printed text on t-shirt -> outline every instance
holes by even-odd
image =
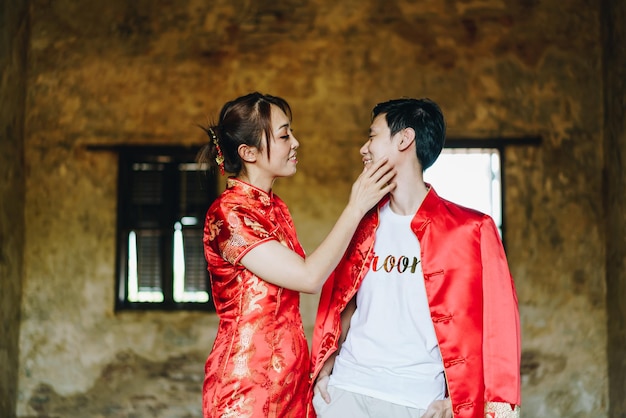
[[[400,273],[405,273],[408,269],[410,273],[415,273],[416,270],[421,261],[418,257],[401,255],[398,257],[391,255],[382,258],[375,253],[371,263],[371,269],[377,272],[383,270],[386,272],[392,272],[395,268]]]

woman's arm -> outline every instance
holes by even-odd
[[[349,202],[329,234],[314,252],[305,259],[276,241],[269,241],[255,247],[242,257],[241,262],[245,267],[264,280],[279,286],[306,293],[315,293],[319,292],[323,284],[342,257],[362,217],[383,197],[395,188],[395,183],[391,182],[396,173],[385,160],[380,160],[370,168],[365,168],[353,185]]]

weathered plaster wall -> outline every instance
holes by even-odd
[[[626,350],[626,307],[623,302],[626,295],[626,98],[626,2],[617,0],[606,0],[604,6],[602,19],[604,54],[603,64],[604,70],[605,118],[605,181],[604,198],[606,211],[605,220],[607,235],[607,289],[608,337],[609,417],[614,418],[626,418]]]
[[[519,293],[523,331],[523,408],[525,417],[606,417],[608,413],[606,274],[606,241],[602,200],[603,138],[602,55],[600,29],[600,2],[547,0],[542,2],[515,0],[419,1],[241,0],[121,1],[33,0],[27,105],[26,158],[27,163],[25,280],[21,340],[18,416],[38,415],[95,417],[134,416],[199,417],[203,363],[214,338],[216,317],[199,313],[113,313],[116,186],[115,155],[85,150],[88,144],[155,143],[187,144],[205,140],[195,125],[215,116],[223,102],[253,89],[286,97],[294,107],[295,131],[300,142],[298,175],[277,182],[276,191],[289,203],[303,244],[310,252],[329,229],[346,200],[352,180],[360,170],[359,146],[365,139],[372,105],[397,96],[427,96],[440,103],[447,117],[450,136],[491,137],[543,136],[541,147],[511,147],[506,154],[506,184],[507,250]],[[316,297],[304,297],[302,309],[307,327],[313,322]]]
[[[24,213],[25,191],[24,149],[24,119],[26,88],[26,56],[28,41],[28,2],[24,0],[17,1],[0,1],[0,417],[15,417],[17,398],[18,359],[19,355],[20,305],[22,290],[23,271],[22,262],[25,239]]]

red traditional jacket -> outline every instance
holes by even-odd
[[[489,216],[441,199],[431,187],[411,223],[411,228],[420,242],[423,274],[431,315],[443,362],[448,392],[455,418],[488,418],[518,417],[520,401],[520,329],[517,297],[497,228]],[[371,264],[376,230],[379,222],[379,209],[384,201],[363,218],[342,260],[322,289],[312,343],[312,384],[324,363],[337,349],[341,330],[340,315],[359,288]],[[316,416],[309,401],[309,417]],[[313,399],[311,385],[308,399]]]

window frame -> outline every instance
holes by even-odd
[[[117,148],[118,154],[117,166],[118,170],[115,284],[115,311],[199,311],[216,312],[211,291],[209,274],[206,268],[206,260],[204,260],[207,290],[209,297],[208,302],[178,302],[174,300],[174,264],[173,243],[175,218],[171,216],[177,212],[178,196],[181,190],[181,183],[176,181],[176,175],[164,174],[162,192],[165,216],[172,219],[160,219],[158,229],[165,233],[168,223],[172,223],[172,243],[163,245],[159,250],[163,265],[161,265],[163,301],[159,302],[143,301],[130,301],[128,289],[128,258],[129,248],[128,239],[130,216],[126,211],[131,203],[133,164],[145,162],[162,163],[169,165],[193,163],[201,146],[125,146]],[[199,169],[196,173],[204,172],[207,177],[203,185],[209,195],[206,208],[200,219],[198,228],[202,229],[204,224],[204,215],[210,204],[217,196],[217,178],[213,173]],[[171,166],[165,170],[174,171]]]
[[[444,144],[444,148],[453,149],[468,149],[472,148],[479,149],[497,149],[500,155],[500,179],[501,211],[501,224],[500,228],[501,236],[501,240],[505,249],[506,247],[506,188],[506,149],[512,146],[539,146],[541,143],[541,137],[537,136],[526,136],[528,137],[510,138],[463,138],[459,137],[453,138],[447,138]]]

